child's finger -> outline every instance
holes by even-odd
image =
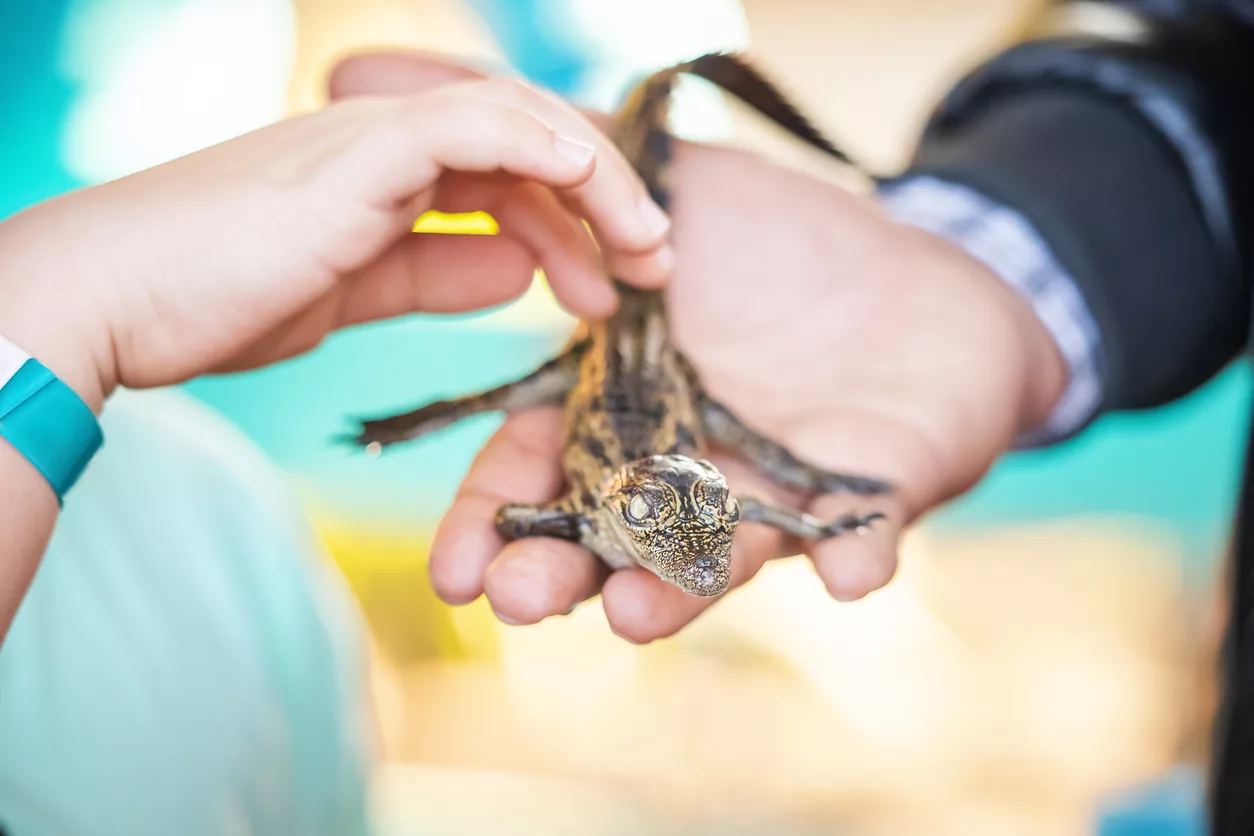
[[[526,291],[534,274],[535,256],[524,244],[508,238],[424,233],[403,238],[367,267],[347,278],[340,318],[332,327],[341,327],[419,312],[452,313],[483,309],[511,301]]]
[[[588,219],[602,244],[616,254],[650,255],[655,253],[666,243],[671,221],[649,196],[642,180],[611,140],[593,126],[586,117],[559,99],[521,82],[510,79],[494,79],[445,87],[444,93],[462,93],[520,108],[534,114],[562,134],[597,148],[597,170],[589,180],[569,190],[568,198],[574,211]],[[623,213],[618,210],[631,204],[638,208],[635,213]],[[643,278],[664,279],[664,275]]]
[[[474,95],[442,91],[413,99],[390,101],[391,107],[366,109],[366,103],[353,103],[375,124],[320,175],[329,192],[392,213],[431,188],[445,172],[506,173],[556,189],[584,187],[580,193],[589,220],[608,228],[633,229],[642,250],[651,241],[658,247],[665,239],[665,231],[651,231],[632,182],[610,168],[598,176],[598,147],[554,131],[543,119],[523,109]]]
[[[499,224],[500,236],[515,240],[535,255],[534,263],[542,268],[559,303],[573,315],[596,318],[608,316],[615,310],[617,300],[602,263],[600,253],[587,228],[566,209],[551,191],[533,183],[508,180],[501,178],[467,175],[451,179],[446,190],[442,184],[435,208],[447,212],[487,211]]]
[[[213,373],[233,373],[262,366],[305,353],[319,345],[326,335],[340,328],[421,311],[443,313],[477,310],[509,302],[525,292],[534,276],[535,256],[525,244],[502,236],[490,237],[425,234],[405,237],[364,268],[344,278],[336,287],[275,325],[245,347],[211,369]]]
[[[335,68],[330,83],[331,99],[340,101],[364,96],[412,94],[456,86],[460,89],[475,89],[466,82],[480,82],[480,92],[497,100],[517,103],[536,112],[555,129],[594,143],[606,150],[599,155],[597,177],[605,176],[609,166],[635,188],[634,197],[643,203],[650,202],[643,184],[631,166],[600,130],[609,128],[609,119],[602,114],[581,113],[555,97],[513,80],[501,79],[490,81],[482,71],[459,64],[452,58],[433,53],[399,51],[350,57]],[[644,287],[659,287],[673,271],[673,258],[669,250],[655,247],[643,252],[622,241],[615,229],[600,223],[596,210],[590,211],[583,205],[584,196],[579,189],[568,196],[572,211],[586,217],[601,242],[607,247],[606,260],[616,277]]]
[[[602,241],[612,252],[643,252],[650,246],[665,266],[670,262],[669,252],[663,252],[668,222],[663,214],[659,228],[648,218],[661,211],[644,195],[635,173],[610,164],[601,172],[599,162],[617,153],[602,140],[601,147],[562,135],[550,127],[542,117],[514,105],[493,100],[485,90],[498,81],[461,86],[409,100],[395,100],[394,109],[366,110],[367,102],[355,101],[380,127],[367,132],[325,176],[334,195],[350,194],[369,205],[392,211],[428,189],[446,172],[505,172],[556,190],[569,189],[582,213],[595,228],[619,230],[618,241],[637,239],[626,248]],[[656,282],[665,278],[666,270],[647,265],[642,268]]]
[[[508,75],[507,68],[490,67],[462,56],[430,50],[408,49],[380,49],[347,56],[334,65],[328,77],[327,91],[331,100],[336,101],[360,96],[411,95],[466,81],[485,80],[495,75]],[[599,130],[608,130],[612,118],[601,112],[581,111],[584,118]]]
[[[593,145],[559,133],[538,116],[522,108],[468,95],[434,94],[406,101],[400,118],[385,125],[374,150],[384,154],[378,165],[387,165],[395,178],[393,198],[404,200],[432,186],[444,171],[489,173],[500,171],[556,189],[574,188],[590,181],[597,167],[597,148]],[[615,207],[620,214],[629,214],[627,207]],[[396,165],[404,159],[409,165]]]
[[[612,314],[617,306],[617,297],[600,261],[599,253],[586,228],[563,208],[551,193],[537,188],[532,184],[520,184],[534,188],[513,190],[491,211],[503,228],[509,228],[511,236],[527,245],[534,253],[559,304],[574,315],[602,319]]]
[[[596,148],[560,135],[538,117],[519,108],[463,95],[432,94],[406,99],[354,99],[336,106],[341,114],[348,110],[357,126],[315,171],[315,195],[333,197],[338,205],[358,205],[385,213],[394,222],[401,221],[401,214],[416,203],[430,201],[430,193],[443,177],[455,173],[504,173],[554,189],[574,187],[590,179],[596,168]],[[365,215],[360,222],[375,228],[378,218]]]
[[[561,466],[562,418],[560,409],[540,409],[511,415],[475,458],[452,504],[440,524],[430,550],[429,570],[434,590],[441,599],[450,604],[467,604],[483,593],[484,573],[506,544],[495,528],[494,519],[500,505],[511,503],[535,504],[550,501],[560,495],[563,479]]]
[[[544,266],[555,295],[565,308],[578,316],[603,316],[612,312],[617,300],[607,279],[597,271],[596,262],[581,254],[578,248],[588,246],[573,236],[586,233],[580,227],[566,232],[554,231],[542,217],[531,220],[540,229],[528,235],[471,236],[424,233],[404,237],[366,267],[352,274],[347,280],[352,286],[350,297],[345,301],[343,326],[418,312],[448,313],[478,310],[509,302],[529,289],[537,265]],[[528,214],[527,205],[511,204],[510,210],[495,210],[496,215]]]
[[[620,263],[627,267],[618,277],[645,287],[659,287],[669,278],[673,268],[673,258],[667,246],[671,222],[649,195],[643,181],[617,147],[582,114],[558,98],[513,79],[494,79],[459,85],[449,88],[528,110],[559,132],[597,147],[597,170],[588,181],[558,194],[573,212],[586,219],[607,253],[607,261],[615,266]],[[619,207],[637,206],[637,213],[618,212]]]

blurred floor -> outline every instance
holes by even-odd
[[[377,682],[389,760],[427,767],[389,772],[385,807],[399,820],[440,821],[487,814],[451,801],[499,786],[569,787],[576,807],[609,797],[600,818],[582,817],[582,833],[708,832],[727,816],[762,827],[735,832],[805,833],[810,826],[848,826],[850,833],[1081,834],[1101,796],[1169,769],[1198,727],[1190,710],[1206,699],[1198,690],[1196,642],[1180,631],[1189,607],[1180,598],[1179,565],[1157,532],[1135,532],[1115,526],[1061,525],[1043,531],[1011,531],[941,544],[916,535],[907,550],[902,573],[887,590],[855,605],[832,606],[802,561],[781,561],[673,640],[642,649],[609,636],[595,603],[567,618],[525,630],[498,626],[480,603],[459,611],[457,622],[480,636],[459,655],[382,667]],[[638,795],[654,799],[646,813],[672,829],[618,830],[617,804],[635,808]],[[436,784],[456,790],[431,796],[430,775],[436,766],[453,768]],[[539,827],[546,814],[542,805],[513,811]],[[417,798],[450,799],[425,806]]]

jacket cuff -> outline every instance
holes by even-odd
[[[1080,89],[1022,90],[926,136],[907,177],[931,176],[968,187],[998,204],[1013,208],[1042,237],[1083,298],[1101,336],[1105,362],[1102,410],[1156,406],[1190,391],[1215,372],[1241,348],[1248,310],[1235,283],[1224,274],[1190,180],[1170,146],[1134,110]]]
[[[893,220],[930,232],[956,245],[981,262],[1024,297],[1065,360],[1068,372],[1066,388],[1044,423],[1015,440],[1018,449],[1043,447],[1069,438],[1085,428],[1102,404],[1104,369],[1101,335],[1084,299],[1071,276],[1061,266],[1037,231],[1012,208],[996,203],[965,186],[927,176],[909,178],[880,188],[879,200]]]

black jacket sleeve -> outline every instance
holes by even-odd
[[[964,79],[930,118],[909,174],[928,173],[965,184],[1019,210],[1039,231],[1077,282],[1100,329],[1105,358],[1105,411],[1156,406],[1196,389],[1247,347],[1251,328],[1251,243],[1254,238],[1254,0],[1145,0],[1106,5],[1136,12],[1142,30],[1127,39],[1074,32],[1035,39],[1003,52]],[[1215,722],[1208,816],[1212,836],[1244,836],[1254,832],[1254,425],[1253,421],[1230,576],[1231,611],[1223,651],[1223,696]]]
[[[968,185],[1020,211],[1039,231],[1078,283],[1102,334],[1106,379],[1104,410],[1152,407],[1184,395],[1206,381],[1244,349],[1251,326],[1250,258],[1252,162],[1254,158],[1254,2],[1244,3],[1111,3],[1137,15],[1139,33],[1126,39],[1069,31],[1026,41],[993,58],[962,80],[930,118],[908,174],[931,174]],[[1167,6],[1150,15],[1141,7]]]

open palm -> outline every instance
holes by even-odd
[[[974,484],[1019,432],[1043,418],[1063,387],[1063,363],[1025,303],[974,259],[936,237],[890,222],[873,203],[833,185],[740,151],[681,143],[677,150],[672,209],[677,266],[668,292],[675,340],[690,357],[712,395],[737,412],[745,421],[820,467],[887,478],[899,491],[873,506],[889,515],[867,535],[812,543],[787,543],[773,530],[746,523],[737,534],[733,584],[745,583],[771,557],[807,551],[833,597],[849,601],[884,585],[894,573],[900,530],[918,515]],[[592,556],[575,545],[548,540],[502,541],[492,528],[493,513],[502,502],[547,502],[562,491],[560,414],[554,409],[512,416],[478,457],[436,538],[431,557],[432,582],[444,600],[463,604],[485,593],[498,616],[510,623],[530,623],[564,612],[599,591],[612,629],[634,642],[673,634],[711,603],[688,596],[642,569],[607,574]],[[392,54],[351,58],[333,76],[334,94],[405,92],[464,78],[472,72],[432,56]],[[736,490],[781,499],[825,518],[850,509],[848,497],[784,495],[731,455],[715,457]]]

